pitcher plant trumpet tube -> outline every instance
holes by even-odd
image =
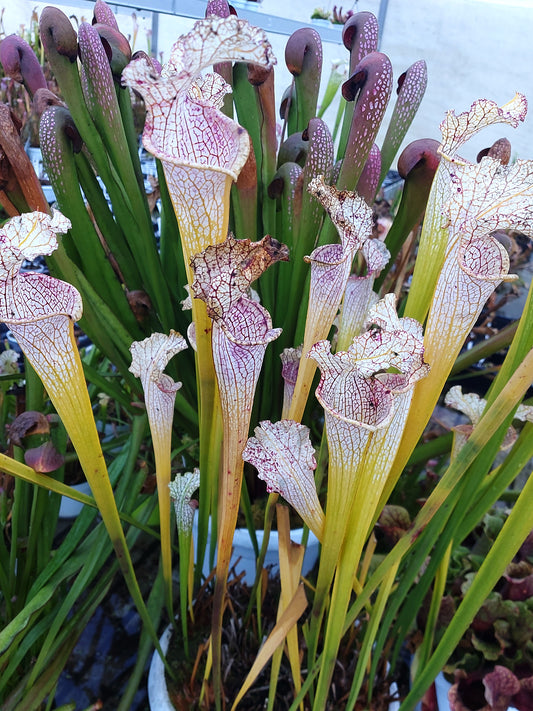
[[[316,343],[310,353],[321,369],[322,376],[316,395],[325,410],[329,453],[328,500],[323,546],[315,599],[311,649],[313,654],[328,589],[336,572],[324,642],[329,662],[322,664],[317,690],[317,704],[324,703],[327,695],[354,581],[356,585],[360,558],[372,524],[377,515],[380,494],[387,483],[404,428],[415,381],[427,376],[430,367],[425,363],[421,326],[413,319],[397,317],[394,295],[388,294],[369,311],[366,322],[368,331],[355,339],[347,351],[331,354],[329,342]]]
[[[135,576],[98,435],[78,349],[74,336],[74,323],[82,316],[82,304],[80,294],[72,285],[42,273],[23,273],[19,271],[25,259],[33,261],[37,256],[52,254],[58,245],[56,235],[66,232],[70,226],[70,221],[57,211],[51,215],[33,211],[11,219],[0,229],[0,320],[8,325],[24,354],[41,380],[72,442],[111,540],[128,587],[149,632],[158,646],[157,638],[143,601]]]
[[[267,490],[279,493],[300,515],[303,521],[320,541],[322,537],[324,522],[324,514],[318,498],[313,474],[316,467],[316,460],[309,436],[309,428],[290,420],[282,420],[276,423],[265,421],[255,428],[255,437],[249,438],[243,454],[243,459],[256,467],[259,477],[267,483]]]
[[[327,337],[343,297],[355,254],[371,236],[372,226],[372,212],[363,199],[353,192],[341,191],[325,183],[323,176],[318,176],[311,181],[308,188],[309,192],[317,198],[329,214],[339,234],[341,243],[325,245],[314,250],[306,260],[311,263],[311,281],[302,357],[288,418],[300,422],[308,398],[316,365],[313,361],[307,360],[307,355],[314,344]],[[375,246],[375,241],[371,241],[369,247],[370,252]]]
[[[209,74],[202,78],[200,72],[214,63],[238,61],[271,67],[275,62],[264,32],[233,16],[198,21],[190,33],[179,38],[172,48],[169,62],[158,77],[153,64],[146,58],[139,58],[128,65],[122,74],[125,83],[141,93],[146,102],[147,116],[142,141],[146,149],[162,161],[172,200],[178,219],[188,275],[192,277],[190,258],[210,245],[224,240],[227,232],[230,186],[237,178],[247,159],[250,148],[249,138],[244,129],[220,111],[224,95],[232,90],[218,74]]]
[[[228,231],[230,189],[246,162],[250,151],[250,139],[245,130],[220,111],[224,97],[231,89],[219,74],[208,74],[201,78],[201,72],[214,63],[238,61],[270,67],[275,63],[271,48],[263,31],[234,16],[212,17],[197,22],[189,33],[179,38],[172,48],[169,62],[159,75],[152,62],[146,57],[132,61],[123,71],[123,81],[142,95],[146,104],[147,114],[143,137],[144,147],[161,161],[180,232],[188,283],[193,281],[191,258],[209,246],[224,241]],[[204,538],[210,511],[214,506],[221,438],[220,404],[218,398],[211,348],[212,325],[203,302],[193,298],[193,321],[195,326],[197,376],[200,422],[200,469],[203,482],[200,504],[200,530]],[[199,556],[203,559],[205,540],[198,540]]]
[[[523,96],[517,95],[510,103],[500,109],[494,102],[483,100],[476,101],[469,111],[459,115],[449,112],[441,126],[443,141],[439,149],[441,157],[430,196],[426,218],[434,227],[426,236],[426,245],[422,234],[421,253],[417,260],[417,269],[427,267],[424,276],[415,284],[415,273],[406,311],[410,316],[413,312],[424,313],[423,305],[436,263],[440,269],[431,299],[424,339],[426,357],[432,368],[430,376],[417,384],[406,430],[395,467],[400,471],[423,431],[456,358],[488,298],[501,282],[516,279],[515,275],[509,275],[509,257],[503,245],[491,235],[497,230],[516,229],[527,235],[533,235],[533,161],[521,159],[508,166],[489,155],[482,158],[479,164],[472,164],[459,158],[456,152],[470,137],[484,126],[503,121],[515,125],[524,118],[527,104]],[[432,237],[434,244],[443,243],[442,256],[425,248]]]
[[[169,335],[155,333],[142,341],[133,342],[130,348],[132,356],[131,372],[141,379],[154,450],[160,519],[162,565],[169,614],[172,620],[172,573],[170,515],[171,446],[173,417],[176,394],[181,386],[181,382],[176,382],[162,371],[174,355],[187,347],[185,339],[173,330]]]
[[[445,404],[467,416],[471,423],[459,424],[452,427],[454,434],[451,456],[455,457],[465,443],[482,416],[487,401],[475,393],[463,393],[461,386],[453,386],[445,395]],[[514,415],[513,420],[533,422],[533,407],[520,403]],[[510,426],[500,448],[502,450],[509,450],[515,442],[518,436],[514,427]]]
[[[187,612],[189,608],[192,619],[192,594],[193,572],[191,565],[192,532],[195,512],[199,503],[191,498],[200,485],[200,473],[197,467],[193,472],[187,472],[183,474],[179,474],[168,485],[170,496],[174,502],[174,506],[178,533],[180,584],[180,615],[184,648],[187,658],[189,654],[187,617]]]
[[[230,235],[223,243],[206,248],[203,253],[195,256],[192,262],[196,277],[192,287],[194,295],[205,302],[208,314],[213,318],[212,352],[220,397],[224,433],[219,488],[216,579],[213,606],[212,644],[215,697],[220,698],[221,682],[220,656],[221,649],[222,615],[234,533],[237,520],[244,464],[242,454],[247,440],[256,386],[267,345],[281,334],[281,329],[273,329],[269,312],[247,296],[248,287],[274,262],[288,259],[288,249],[267,235],[260,242],[252,243],[248,240],[236,240]]]
[[[442,216],[442,211],[452,193],[451,176],[459,163],[466,165],[465,161],[460,159],[457,152],[472,136],[487,126],[499,123],[504,123],[515,127],[524,120],[527,112],[527,102],[523,95],[517,94],[509,103],[500,108],[495,102],[483,99],[474,102],[469,111],[456,115],[454,111],[449,111],[440,126],[442,140],[437,152],[441,159],[434,178],[428,201],[416,264],[405,314],[422,322],[428,313],[438,276],[443,264],[448,242],[455,240],[448,225]]]

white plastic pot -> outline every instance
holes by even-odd
[[[148,692],[149,706],[151,711],[175,711],[175,708],[171,702],[167,688],[164,665],[158,652],[155,650],[151,661],[148,678]],[[161,650],[166,654],[173,631],[172,625],[168,625],[160,639]],[[389,704],[389,711],[399,711],[400,706],[400,702],[396,701]],[[397,688],[395,682],[391,687],[391,693],[395,693]]]
[[[148,678],[148,692],[149,704],[151,711],[175,711],[168,694],[165,676],[165,668],[157,649],[153,654],[150,666]],[[165,630],[160,640],[161,649],[165,655],[167,652],[173,628],[170,624]]]
[[[237,575],[244,571],[243,582],[251,586],[255,580],[256,560],[248,529],[244,528],[237,528],[234,536],[231,563]],[[149,703],[151,711],[175,711],[168,694],[163,663],[157,651],[155,651],[151,662],[148,679],[148,691]],[[317,562],[319,550],[319,541],[310,531],[302,568],[302,575],[306,576]],[[264,565],[275,575],[279,565],[278,554],[278,531],[271,531]],[[160,640],[162,650],[166,655],[173,628],[169,625],[164,632]],[[301,542],[303,534],[303,528],[291,530],[291,540],[297,543]],[[197,542],[197,521],[195,516],[193,527],[193,535],[195,546]],[[259,529],[256,533],[259,548],[261,547],[263,536],[263,531]],[[203,567],[203,573],[206,577],[210,572],[209,564],[206,560]]]
[[[437,700],[437,703],[439,711],[448,711],[450,708],[448,698],[448,692],[452,685],[446,680],[442,672],[441,671],[435,680],[435,688]]]
[[[36,174],[39,180],[41,180],[45,177],[45,173],[44,169],[42,152],[40,147],[29,146],[29,140],[25,147],[25,151],[28,156]]]
[[[234,568],[237,576],[244,572],[242,581],[249,586],[254,584],[256,569],[256,558],[247,528],[237,528],[234,535],[232,555],[229,568]],[[279,570],[278,548],[278,531],[271,531],[264,563],[264,567],[274,576]],[[304,577],[312,570],[318,558],[319,550],[319,541],[313,533],[309,531],[309,535],[302,567],[302,573]],[[301,543],[304,528],[291,529],[291,540],[296,543]],[[205,577],[209,576],[210,570],[208,558],[209,544],[209,539],[202,572]],[[197,520],[195,516],[193,527],[193,539],[196,548],[197,542]],[[263,530],[257,530],[256,534],[258,546],[260,550],[263,538]],[[208,538],[210,535],[210,524],[209,526]]]
[[[74,518],[79,515],[84,505],[77,501],[66,496],[62,496],[59,512],[59,518],[62,519]],[[86,481],[71,487],[80,493],[91,495],[91,490],[89,485]]]

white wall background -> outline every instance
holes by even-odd
[[[516,90],[528,95],[533,115],[533,0],[389,0],[380,48],[391,58],[396,78],[413,62],[422,58],[427,61],[429,78],[426,96],[405,142],[423,137],[440,138],[438,126],[447,110],[465,111],[476,98],[491,98],[502,104],[511,99]],[[504,126],[486,130],[465,149],[465,157],[473,159],[479,150],[501,136],[507,136],[512,142],[514,155],[533,158],[533,119],[530,115],[525,123],[515,130]],[[333,0],[264,0],[258,7],[258,25],[262,12],[299,20],[307,25],[314,6],[332,9]],[[47,3],[36,3],[31,0],[17,0],[5,8],[3,16],[5,33],[18,32],[21,24],[28,26],[34,7],[39,12]],[[194,20],[162,15],[159,22],[158,50],[167,58],[172,44],[178,36],[192,27]],[[278,59],[276,90],[279,97],[291,79],[282,60],[286,36],[269,35]],[[138,32],[135,49],[146,49],[148,36],[152,23],[151,12],[137,12]],[[324,43],[324,76],[326,80],[333,60],[346,58],[347,52],[340,43]],[[92,3],[81,1],[74,6],[59,5],[68,14],[90,21],[92,16]],[[125,9],[118,14],[119,25],[125,35],[133,36],[132,14]],[[379,0],[359,0],[357,10],[379,11]],[[350,2],[341,1],[335,4],[350,8]]]
[[[511,140],[514,154],[526,158],[533,158],[533,2],[506,0],[390,0],[382,40],[382,50],[391,58],[396,74],[418,58],[424,58],[428,66],[428,87],[421,107],[409,135],[415,137],[427,136],[439,138],[438,125],[447,110],[453,108],[458,112],[466,110],[476,98],[486,98],[496,100],[500,105],[510,100],[516,91],[526,94],[530,102],[530,115],[519,128],[495,127],[485,131],[465,148],[466,158],[473,159],[479,150],[501,136],[506,136]]]

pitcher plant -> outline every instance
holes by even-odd
[[[427,442],[423,434],[438,401],[458,402],[460,392],[447,384],[457,358],[486,303],[500,283],[514,279],[501,230],[532,235],[533,163],[520,159],[511,164],[501,143],[473,165],[458,155],[470,136],[498,122],[515,127],[526,116],[527,100],[519,93],[503,108],[484,98],[460,115],[450,110],[441,125],[442,143],[424,139],[409,144],[398,160],[404,187],[389,231],[382,240],[376,227],[374,202],[425,92],[426,64],[418,60],[398,79],[398,97],[382,146],[375,144],[392,89],[392,62],[377,50],[377,21],[369,12],[350,15],[342,31],[350,69],[339,98],[337,127],[330,132],[318,103],[322,63],[321,36],[305,27],[289,38],[285,60],[293,80],[282,102],[278,131],[274,90],[275,57],[265,32],[232,14],[226,0],[207,2],[206,17],[176,41],[165,66],[144,54],[134,56],[109,7],[97,0],[94,24],[82,23],[77,32],[59,8],[47,7],[40,16],[41,41],[62,96],[49,96],[29,45],[0,46],[0,59],[21,75],[39,113],[44,163],[61,212],[50,210],[36,182],[20,180],[27,166],[12,147],[4,150],[20,186],[0,189],[0,201],[11,219],[0,229],[1,318],[11,329],[65,427],[94,496],[80,499],[98,508],[146,630],[157,646],[155,629],[139,589],[121,519],[153,535],[138,480],[131,493],[132,513],[121,511],[105,464],[72,328],[76,321],[113,366],[118,380],[108,387],[127,405],[131,428],[142,440],[148,420],[157,492],[162,567],[149,604],[174,624],[187,656],[197,655],[187,633],[194,621],[194,599],[201,587],[212,595],[211,633],[201,662],[205,706],[237,708],[264,666],[272,660],[267,708],[276,709],[276,687],[284,649],[288,657],[293,690],[291,709],[372,708],[384,683],[389,695],[396,662],[417,608],[432,590],[434,610],[453,541],[462,541],[507,489],[533,451],[529,428],[508,430],[533,379],[531,294],[506,356],[485,397],[466,401],[474,422],[450,454],[449,437]],[[255,605],[260,627],[264,587],[278,585],[262,573],[263,554],[280,496],[322,543],[315,573],[300,585],[303,550],[291,548],[287,510],[277,507],[280,532],[280,595],[276,620],[239,690],[224,689],[222,642],[233,539],[240,509],[250,523],[250,500],[258,492],[268,494],[256,579],[244,625]],[[435,650],[430,627],[412,669],[412,687],[400,708],[409,711],[425,693],[496,580],[533,527],[528,481],[453,620]],[[388,503],[416,460],[424,462],[438,456],[441,475],[393,546],[383,550],[375,537]],[[132,104],[141,96],[146,112],[141,144],[157,166],[156,193],[150,203],[145,192]],[[1,454],[1,470],[51,490],[76,496],[67,487]],[[342,702],[335,695],[335,667],[347,648],[350,667]],[[19,274],[20,263],[45,254],[51,276]],[[17,640],[0,635],[0,665],[8,664]],[[174,617],[176,551],[179,558],[179,626]],[[192,442],[199,441],[198,455],[183,463],[178,456]],[[508,458],[495,469],[493,462],[505,437]],[[324,102],[340,84],[336,66]],[[157,242],[152,224],[154,204],[161,220]],[[205,558],[215,578],[201,581]],[[197,544],[191,532],[198,507]],[[39,703],[51,692],[43,685]],[[216,532],[207,551],[208,531]]]

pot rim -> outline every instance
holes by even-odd
[[[151,660],[148,677],[148,698],[151,711],[175,711],[168,694],[165,676],[165,668],[162,660],[157,650],[155,650]],[[168,648],[173,629],[173,625],[169,623],[160,639],[160,643],[163,654],[167,653]]]

